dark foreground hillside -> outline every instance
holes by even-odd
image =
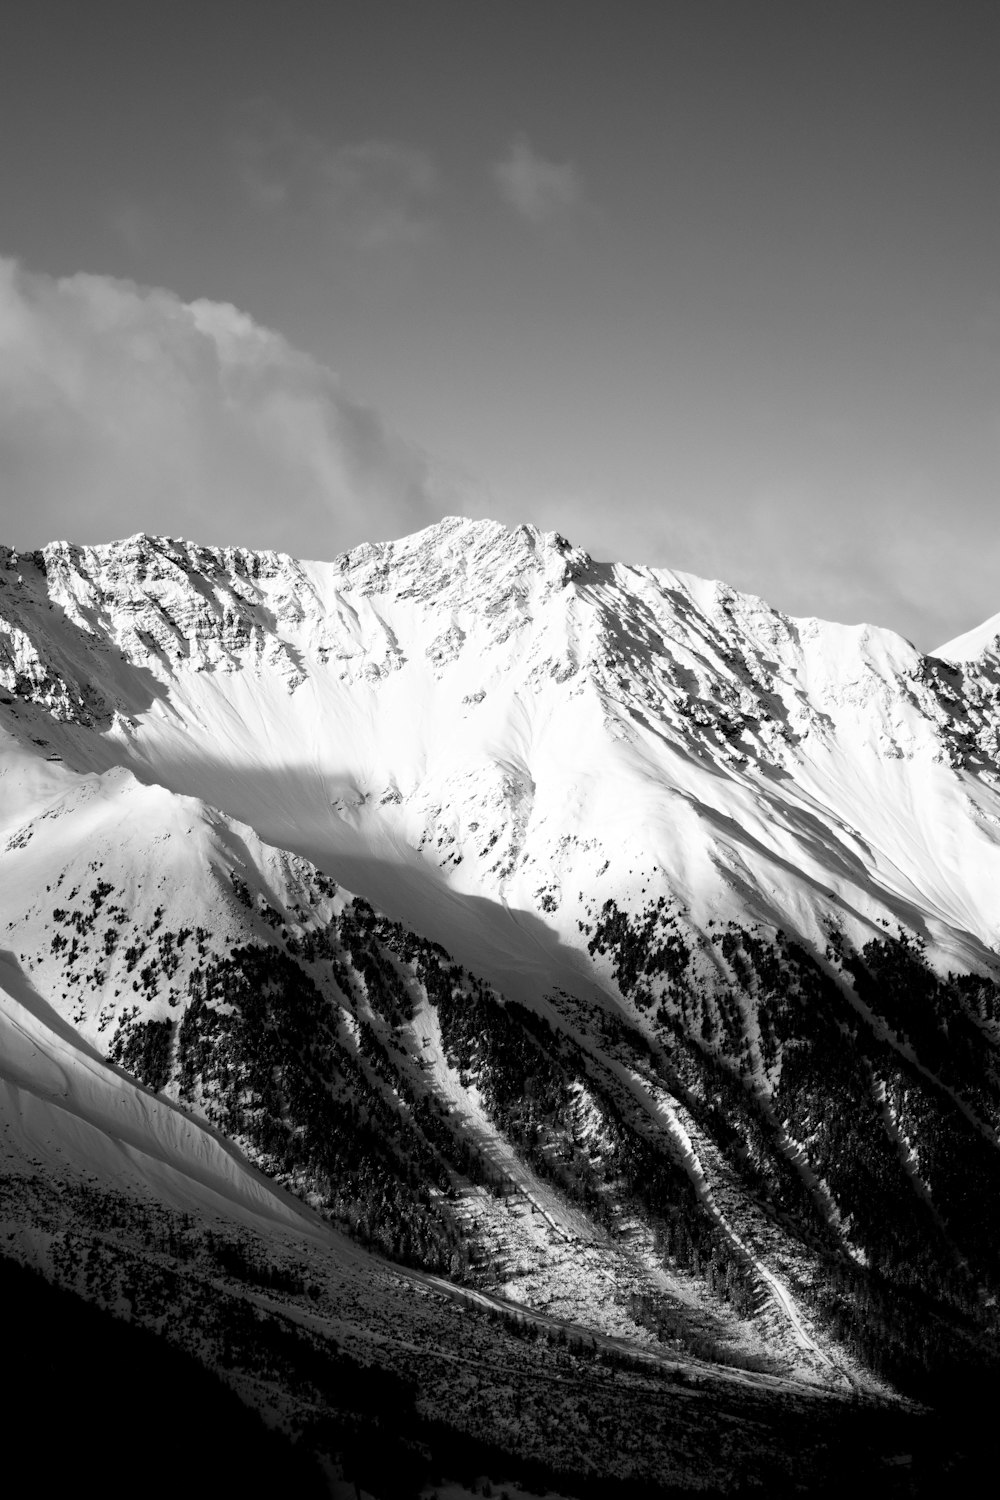
[[[271,1429],[210,1371],[150,1332],[116,1319],[9,1259],[0,1259],[0,1304],[3,1308],[4,1358],[0,1385],[9,1459],[19,1452],[22,1474],[35,1473],[39,1494],[71,1495],[103,1475],[114,1493],[129,1491],[145,1500],[171,1500],[184,1491],[248,1496],[280,1492],[309,1500],[327,1495],[327,1488],[313,1457]]]
[[[379,1500],[428,1494],[446,1479],[477,1483],[489,1475],[496,1494],[506,1482],[581,1500],[648,1500],[697,1495],[843,1495],[846,1490],[897,1497],[974,1492],[977,1467],[988,1447],[971,1408],[945,1416],[739,1390],[707,1379],[657,1380],[595,1360],[572,1341],[537,1349],[513,1384],[507,1359],[513,1328],[478,1316],[463,1342],[477,1358],[482,1409],[499,1397],[536,1406],[526,1427],[541,1419],[580,1424],[580,1468],[509,1449],[486,1421],[474,1436],[413,1375],[373,1365],[360,1366],[331,1342],[325,1356],[315,1341],[303,1341],[287,1372],[289,1390],[310,1388],[309,1414],[296,1412],[296,1440],[268,1429],[215,1374],[156,1335],[117,1319],[5,1259],[0,1268],[6,1354],[2,1394],[5,1428],[48,1494],[71,1493],[94,1470],[150,1500],[190,1492],[251,1496],[279,1493],[306,1499],[331,1493],[330,1475],[339,1472]],[[704,1460],[706,1484],[660,1484],[649,1474],[618,1478],[612,1444],[627,1448],[656,1432],[653,1444],[669,1469],[673,1454],[682,1454],[689,1474]],[[286,1365],[291,1345],[279,1321],[249,1317],[229,1354],[239,1373],[271,1367],[278,1345]],[[607,1474],[595,1464],[594,1437],[605,1438]]]

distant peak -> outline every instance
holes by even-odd
[[[990,617],[981,624],[938,647],[930,654],[935,657],[954,662],[972,662],[989,653],[997,654],[1000,650],[1000,612]]]

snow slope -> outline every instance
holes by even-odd
[[[113,1068],[52,1012],[9,958],[0,959],[0,1121],[5,1169],[28,1165],[57,1181],[90,1179],[114,1184],[119,1191],[140,1193],[179,1211],[215,1219],[220,1215],[261,1232],[283,1229],[330,1239],[313,1214],[249,1165],[229,1143],[202,1122]]]
[[[883,918],[920,931],[944,957],[976,965],[997,940],[998,916],[989,895],[997,879],[996,705],[979,678],[963,696],[944,667],[888,631],[788,619],[759,600],[684,574],[597,564],[556,536],[452,519],[402,542],[361,548],[328,565],[140,537],[101,548],[50,547],[34,561],[8,559],[0,602],[0,679],[47,710],[46,740],[73,765],[103,770],[113,764],[227,811],[278,847],[297,850],[448,946],[515,991],[573,959],[585,900],[639,903],[643,890],[666,885],[698,924],[749,913],[814,941],[831,918],[855,934]],[[536,961],[524,927],[543,945]]]

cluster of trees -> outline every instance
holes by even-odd
[[[109,1050],[109,1057],[156,1091],[163,1089],[169,1080],[171,1068],[171,1046],[175,1024],[170,1019],[142,1021],[122,1018]]]
[[[338,938],[350,956],[352,966],[364,979],[369,1002],[391,1027],[397,1028],[413,1017],[413,1000],[406,982],[383,946],[388,938],[401,936],[402,930],[387,922],[381,923],[369,904],[356,898],[342,913],[338,926]]]
[[[276,1263],[263,1255],[260,1248],[248,1240],[240,1241],[209,1230],[204,1233],[205,1248],[214,1263],[233,1279],[272,1291],[298,1297],[305,1295],[315,1298],[319,1295],[319,1286],[306,1279],[303,1268],[294,1269]]]
[[[605,901],[592,930],[587,946],[591,955],[611,953],[615,979],[624,993],[634,992],[640,978],[653,979],[660,975],[678,982],[684,980],[692,952],[680,931],[675,929],[676,919],[671,913],[665,898],[661,896],[648,906],[641,920],[637,922],[620,909],[612,898]]]
[[[754,1273],[704,1210],[687,1175],[660,1141],[642,1131],[591,1069],[568,1035],[555,1032],[544,1018],[514,1002],[501,1003],[487,988],[466,975],[461,986],[453,982],[434,996],[447,1056],[468,1082],[474,1079],[489,1115],[541,1177],[550,1181],[605,1227],[613,1229],[623,1214],[634,1214],[652,1226],[659,1250],[675,1265],[705,1276],[713,1290],[743,1314],[755,1310],[760,1292]],[[600,1119],[600,1149],[593,1155],[576,1128],[578,1084],[583,1083]]]
[[[762,1041],[781,1062],[770,1105],[794,1138],[808,1143],[810,1165],[824,1181],[840,1211],[850,1240],[864,1252],[863,1267],[844,1254],[827,1256],[827,1273],[815,1296],[837,1334],[872,1368],[893,1380],[923,1387],[957,1365],[992,1367],[997,1318],[991,1308],[1000,1288],[1000,1255],[982,1206],[1000,1198],[1000,1154],[946,1085],[951,1078],[981,1101],[989,1082],[991,1048],[967,1010],[970,995],[985,1007],[994,989],[991,980],[943,980],[929,968],[919,943],[904,935],[868,942],[860,953],[840,947],[847,985],[838,984],[802,949],[779,936],[773,946],[742,933],[739,944],[750,965]],[[873,1027],[851,998],[849,986],[878,1021]],[[905,1044],[898,1048],[880,1032],[879,1020]],[[926,1060],[928,1072],[908,1057],[911,1049]],[[993,1085],[994,1110],[1000,1099]]]
[[[720,1147],[750,1190],[823,1259],[824,1276],[806,1295],[834,1332],[868,1365],[896,1382],[925,1385],[930,1374],[972,1360],[992,1369],[1000,1278],[1000,1250],[982,1205],[1000,1200],[1000,1157],[989,1122],[1000,1117],[1000,1069],[992,1023],[998,1011],[998,987],[991,978],[934,974],[918,941],[904,934],[870,941],[857,953],[835,936],[824,965],[780,931],[772,935],[730,924],[713,936],[734,980],[709,991],[676,970],[677,944],[666,955],[646,950],[662,940],[648,917],[633,924],[612,906],[605,909],[599,935],[625,994],[634,993],[649,973],[671,973],[672,997],[657,1013],[670,1058],[670,1086],[681,1087],[697,1122]],[[789,1142],[807,1146],[808,1163],[835,1203],[839,1220],[831,1221],[806,1176],[789,1161]],[[742,1011],[749,1006],[756,1020],[760,1075]]]
[[[440,1150],[448,1138],[444,1131],[431,1141],[407,1105],[405,1082],[370,1029],[357,1058],[337,1035],[337,1013],[296,959],[275,946],[253,943],[235,949],[191,975],[189,1002],[178,1029],[177,1066],[182,1098],[200,1101],[213,1120],[228,1133],[246,1142],[270,1167],[320,1196],[328,1212],[363,1241],[407,1263],[448,1271],[455,1256],[464,1260],[459,1233],[442,1186],[450,1185],[449,1163]]]
[[[845,952],[844,963],[859,996],[943,1083],[968,1097],[974,1108],[997,1108],[1000,1053],[994,1029],[988,1024],[997,1014],[1000,985],[984,976],[939,977],[927,964],[921,942],[902,932],[897,939],[870,940],[859,954]]]

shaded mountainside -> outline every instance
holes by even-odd
[[[329,1475],[365,1472],[385,1403],[413,1411],[395,1434],[428,1483],[450,1450],[470,1472],[501,1474],[500,1455],[575,1495],[602,1481],[731,1488],[757,1452],[772,1492],[814,1482],[851,1421],[864,1426],[857,1463],[907,1494],[925,1482],[911,1464],[893,1465],[892,1392],[934,1402],[996,1387],[1000,1257],[985,1209],[1000,1193],[1000,975],[992,894],[1000,853],[997,669],[990,642],[974,660],[922,657],[892,633],[788,620],[759,601],[684,575],[598,565],[558,537],[454,520],[400,543],[359,549],[329,566],[155,539],[0,557],[0,1054],[7,1252],[63,1287],[169,1339],[171,1298],[202,1328],[194,1354],[317,1454]],[[316,1401],[317,1370],[341,1359],[356,1389],[380,1369],[365,1412]],[[453,1404],[444,1375],[471,1342],[496,1372]],[[717,1415],[698,1436],[676,1395],[693,1380]],[[253,1354],[246,1330],[277,1318],[273,1355]],[[230,1286],[234,1321],[206,1303],[208,1286]],[[424,1313],[435,1359],[410,1365]],[[927,1475],[952,1462],[937,1437],[923,1451]],[[596,1420],[612,1381],[622,1400],[606,1432]]]
[[[739,1484],[766,1494],[837,1494],[848,1481],[877,1482],[886,1495],[924,1493],[964,1478],[975,1454],[955,1454],[936,1422],[917,1414],[820,1395],[717,1380],[709,1369],[638,1363],[623,1350],[500,1309],[474,1308],[376,1270],[367,1276],[300,1242],[292,1247],[153,1210],[122,1195],[90,1192],[76,1204],[75,1230],[61,1233],[45,1278],[0,1258],[0,1285],[12,1302],[7,1337],[24,1352],[20,1380],[3,1382],[5,1409],[29,1449],[50,1446],[53,1414],[58,1413],[60,1442],[48,1458],[47,1473],[58,1484],[91,1445],[95,1419],[109,1429],[105,1459],[161,1495],[190,1475],[257,1492],[272,1479],[299,1494],[363,1492],[390,1500],[430,1493],[441,1481],[518,1483],[538,1495],[673,1497],[732,1493]],[[47,1228],[65,1212],[39,1182],[28,1183],[32,1216]],[[148,1467],[167,1424],[175,1432],[167,1462]],[[267,1413],[271,1432],[251,1418],[236,1398]],[[96,1419],[91,1391],[100,1391],[100,1416]]]

